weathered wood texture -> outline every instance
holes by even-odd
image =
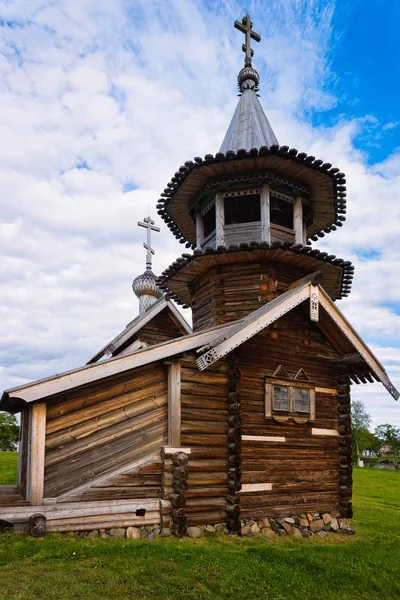
[[[196,354],[185,355],[181,362],[181,446],[191,448],[188,464],[188,488],[186,494],[186,513],[188,526],[199,524],[210,524],[226,521],[225,513],[228,477],[227,446],[228,415],[227,408],[228,382],[228,366],[225,361],[220,361],[203,372],[199,372],[195,364]]]
[[[139,500],[123,500],[87,502],[59,503],[50,505],[32,506],[19,506],[15,505],[2,509],[2,518],[13,524],[15,533],[27,533],[29,529],[29,521],[31,516],[36,513],[43,514],[47,520],[47,531],[74,531],[104,528],[151,525],[160,523],[161,501],[156,499],[146,498]]]
[[[288,290],[290,284],[306,274],[297,267],[269,261],[260,261],[251,263],[240,263],[216,266],[194,281],[191,286],[193,321],[193,327],[195,331],[242,318]]]
[[[167,308],[166,308],[155,316],[119,348],[113,355],[118,355],[136,340],[145,341],[148,346],[154,345],[174,339],[185,334],[182,327]]]
[[[313,435],[312,428],[334,430],[338,428],[337,396],[333,393],[316,392],[316,422],[302,424],[291,421],[280,423],[264,417],[264,377],[272,374],[281,363],[291,377],[302,367],[317,387],[335,390],[338,381],[337,354],[317,328],[304,313],[302,307],[298,307],[269,328],[248,341],[237,351],[241,373],[241,421],[244,438],[242,442],[242,484],[272,484],[272,490],[254,493],[248,492],[240,494],[241,513],[244,518],[275,517],[301,514],[307,512],[337,511],[342,500],[339,495],[340,437]],[[285,441],[276,442],[250,439],[246,436],[271,436],[284,437]]]
[[[135,461],[160,452],[167,439],[167,368],[160,363],[154,363],[113,378],[107,384],[103,382],[81,388],[62,396],[49,405],[47,416],[45,469],[45,497],[57,497],[91,482],[95,484],[98,479],[116,470]],[[161,489],[161,462],[153,467],[148,467],[136,473],[119,474],[109,486],[93,488],[84,495],[85,499],[103,499],[123,497],[159,497]]]

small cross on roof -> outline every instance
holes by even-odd
[[[144,218],[143,222],[139,221],[137,226],[143,227],[147,229],[147,243],[143,243],[144,248],[147,250],[146,257],[146,269],[151,270],[152,266],[152,257],[155,253],[154,249],[151,246],[151,231],[160,232],[160,228],[154,226],[155,222],[151,219],[150,215]]]

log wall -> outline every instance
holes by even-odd
[[[242,318],[262,306],[287,290],[289,285],[306,274],[297,267],[269,261],[260,261],[251,263],[240,263],[216,266],[194,281],[190,288],[192,299],[193,329],[196,331],[227,322]]]
[[[337,354],[317,328],[302,311],[302,307],[298,307],[269,328],[243,344],[238,351],[241,374],[242,470],[241,518],[253,518],[289,516],[310,512],[336,512],[339,507],[339,464],[338,408],[336,388],[338,381]],[[301,424],[290,421],[280,423],[264,417],[264,377],[272,374],[281,363],[291,377],[302,367],[317,387],[316,400],[316,422]],[[286,441],[248,441],[245,436],[279,437]],[[246,484],[270,484],[271,489],[249,492]],[[325,430],[326,435],[314,435],[313,430]],[[330,391],[322,392],[317,388],[323,388]]]
[[[193,353],[184,357],[181,362],[181,446],[191,448],[188,463],[188,489],[186,493],[186,507],[187,525],[210,524],[225,522],[226,497],[228,490],[227,434],[228,426],[227,398],[228,394],[228,364],[222,360],[201,373],[194,362],[197,356]]]
[[[103,381],[66,394],[49,404],[47,413],[45,467],[45,497],[57,497],[77,489],[80,498],[87,500],[122,498],[160,497],[161,473],[160,451],[167,438],[167,376],[166,367],[159,363],[153,363],[111,380],[107,384]],[[139,464],[144,468],[131,472],[136,461],[141,461],[154,455],[158,455],[153,464]],[[108,474],[111,478],[98,484],[96,480]],[[96,487],[80,489],[92,481]],[[120,471],[125,464],[127,470]],[[117,471],[117,476],[111,477]]]

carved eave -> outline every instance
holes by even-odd
[[[354,270],[352,263],[307,246],[282,242],[275,242],[269,245],[265,242],[260,243],[242,244],[228,248],[220,247],[215,250],[209,247],[202,250],[195,250],[193,254],[185,253],[167,268],[158,279],[159,287],[169,292],[177,303],[189,306],[191,302],[188,284],[196,278],[215,265],[266,260],[290,264],[310,273],[318,269],[322,271],[324,279],[324,287],[332,299],[336,300],[346,296],[350,293]]]
[[[218,153],[214,156],[209,154],[204,159],[196,157],[193,161],[188,161],[177,171],[164,191],[157,206],[158,212],[181,243],[186,243],[187,247],[194,247],[196,240],[195,224],[189,212],[189,205],[211,179],[222,177],[259,173],[268,170],[292,179],[310,188],[313,205],[313,223],[307,228],[307,237],[315,240],[342,225],[345,220],[346,198],[345,175],[331,165],[306,154],[285,146],[272,146],[271,148],[263,147],[259,149],[255,148],[249,151],[241,150],[237,152]]]

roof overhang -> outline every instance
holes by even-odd
[[[105,356],[111,354],[115,355],[121,348],[126,346],[133,337],[148,323],[156,316],[164,310],[168,310],[174,321],[181,329],[183,335],[188,335],[192,333],[192,329],[171,301],[165,295],[157,301],[143,314],[139,316],[126,326],[126,328],[114,338],[86,363],[91,364],[96,362]]]
[[[306,154],[285,146],[271,146],[271,148],[264,147],[247,151],[219,153],[188,161],[177,171],[164,191],[157,207],[159,213],[179,240],[193,246],[196,242],[195,223],[189,212],[189,206],[195,197],[200,193],[210,180],[248,174],[261,173],[269,170],[309,187],[313,206],[313,223],[307,228],[307,237],[318,235],[321,237],[338,226],[342,226],[346,209],[346,196],[345,175],[331,165]]]
[[[320,285],[321,272],[316,272],[290,285],[289,290],[243,319],[204,331],[186,336],[125,356],[115,358],[100,362],[42,380],[6,390],[0,401],[0,409],[15,413],[22,409],[23,404],[51,398],[75,388],[111,377],[160,360],[195,349],[200,355],[197,362],[199,369],[203,370],[301,304],[308,301],[310,306],[310,316],[327,336],[339,354],[338,362],[345,361],[351,352],[353,362],[358,370],[358,375],[352,380],[366,382],[374,379],[381,382],[395,399],[399,399],[399,393],[390,380],[384,368]]]

